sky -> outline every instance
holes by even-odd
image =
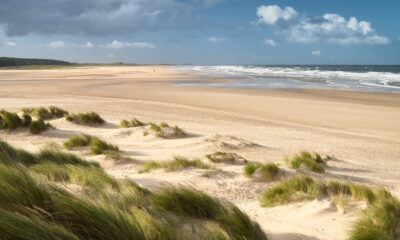
[[[83,63],[103,63],[122,62],[129,63],[219,65],[250,64],[400,64],[400,0],[330,0],[146,0],[0,0],[0,56],[57,59]]]

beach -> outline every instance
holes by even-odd
[[[232,151],[251,161],[263,163],[269,162],[278,163],[286,169],[283,159],[303,150],[336,157],[327,164],[325,177],[349,181],[375,187],[384,187],[400,198],[400,95],[395,93],[308,89],[267,90],[184,86],[175,83],[196,82],[229,82],[233,79],[197,73],[187,73],[168,66],[98,66],[45,70],[0,70],[0,109],[19,112],[22,108],[54,105],[75,113],[96,111],[108,122],[104,126],[96,127],[74,125],[64,119],[58,119],[49,121],[56,128],[37,135],[31,135],[25,131],[0,132],[0,138],[16,146],[35,152],[51,141],[61,145],[69,137],[83,133],[95,136],[119,146],[122,151],[135,160],[131,163],[121,163],[99,156],[93,156],[84,152],[73,152],[89,160],[98,161],[108,174],[117,178],[129,178],[146,188],[154,189],[165,184],[190,185],[213,196],[233,202],[258,223],[271,239],[346,239],[349,226],[357,217],[357,210],[344,212],[325,199],[308,201],[270,208],[261,208],[258,200],[271,183],[252,181],[242,175],[243,165],[222,165],[218,167],[231,174],[219,174],[209,177],[202,176],[205,170],[191,169],[169,172],[161,169],[142,174],[137,173],[145,161],[165,161],[177,155],[203,159],[205,155],[218,151]],[[161,139],[154,136],[143,136],[141,128],[117,128],[121,120],[135,118],[145,122],[166,123],[179,126],[189,134],[185,139]],[[231,143],[230,150],[223,146],[222,142]],[[241,144],[250,142],[256,144]]]

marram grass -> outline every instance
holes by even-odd
[[[149,128],[149,129],[144,130],[143,135],[143,136],[147,136],[150,132],[154,133],[157,137],[164,138],[179,138],[186,137],[187,133],[182,129],[177,126],[171,127],[173,126],[170,126],[166,123],[162,123],[159,125],[150,122],[149,124],[148,122]]]
[[[327,197],[334,199],[339,196],[349,201],[362,201],[372,206],[382,198],[386,198],[387,195],[382,194],[382,190],[374,189],[363,185],[341,182],[334,180],[329,181],[325,183],[314,178],[303,175],[299,176],[296,176],[282,180],[279,184],[268,189],[264,194],[261,200],[261,206],[268,207],[287,204],[291,202],[307,199],[317,199]]]
[[[159,192],[153,193],[141,187],[130,180],[118,181],[105,174],[98,166],[65,163],[77,158],[54,154],[47,155],[46,162],[40,158],[26,166],[18,159],[13,147],[3,149],[0,157],[9,159],[0,163],[0,238],[25,240],[54,239],[81,240],[85,239],[108,240],[130,240],[134,239],[153,240],[175,239],[179,240],[200,239],[265,240],[267,236],[263,233],[258,224],[251,221],[249,217],[232,204],[218,200],[194,189],[185,187],[162,187]],[[86,187],[86,191],[67,190],[58,186],[60,182]]]
[[[116,160],[131,160],[127,157],[123,156],[120,154],[118,146],[108,143],[96,137],[95,137],[88,135],[83,135],[81,136],[74,136],[67,140],[63,145],[66,149],[71,150],[82,147],[89,147],[91,152],[95,155],[99,155],[104,154],[109,157]]]
[[[28,127],[29,130],[31,134],[39,134],[44,131],[52,127],[49,123],[45,123],[42,118],[38,118],[37,120],[33,121],[31,116],[29,114],[25,113],[24,113],[21,118],[17,113],[9,112],[1,109],[0,114],[0,130],[5,129],[9,131],[12,131],[18,128],[23,127]]]
[[[145,126],[146,124],[135,118],[129,121],[127,120],[122,120],[119,126],[121,128],[129,128],[136,127]]]
[[[71,114],[66,116],[66,120],[70,122],[72,122],[76,124],[87,125],[100,125],[105,123],[105,120],[97,113],[93,112],[89,112],[87,113]]]
[[[213,169],[213,167],[203,162],[199,159],[190,159],[180,156],[175,156],[172,160],[156,162],[157,161],[148,161],[145,163],[143,168],[139,171],[139,173],[143,173],[148,172],[152,170],[163,168],[169,171],[172,171],[178,169],[188,168],[190,167],[202,169]]]
[[[325,172],[324,166],[328,160],[332,158],[331,156],[321,157],[321,155],[317,153],[312,153],[305,151],[304,151],[299,154],[296,154],[290,158],[285,158],[286,163],[291,167],[295,169],[298,169],[303,166],[307,167],[310,170],[314,172],[323,173]]]
[[[251,178],[254,173],[259,168],[263,176],[266,180],[272,180],[278,175],[279,171],[280,171],[278,166],[276,164],[272,163],[263,164],[259,163],[249,163],[244,166],[244,175],[247,177]]]
[[[232,164],[238,161],[245,163],[247,162],[247,160],[241,156],[235,153],[225,152],[214,152],[216,153],[206,155],[206,158],[210,161],[214,163],[223,163]]]

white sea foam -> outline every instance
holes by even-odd
[[[188,70],[223,76],[236,77],[240,79],[237,83],[231,86],[227,86],[219,84],[217,87],[245,87],[254,88],[256,84],[260,88],[276,88],[280,80],[288,80],[280,85],[288,87],[313,88],[351,89],[364,91],[387,91],[400,92],[400,73],[371,71],[367,72],[346,71],[342,71],[335,69],[335,71],[318,69],[318,67],[306,68],[308,67],[280,67],[236,66],[193,66],[185,68]],[[310,80],[315,82],[310,84]]]

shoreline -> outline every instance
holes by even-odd
[[[230,149],[251,161],[263,163],[267,162],[282,163],[283,158],[304,150],[335,156],[338,160],[329,162],[325,178],[334,178],[374,186],[386,186],[395,196],[400,196],[400,167],[398,163],[400,152],[400,95],[393,93],[374,93],[320,90],[302,90],[298,92],[287,91],[183,87],[171,85],[173,81],[190,81],[205,76],[193,75],[183,75],[166,67],[99,67],[88,69],[10,72],[0,71],[0,109],[18,111],[22,108],[55,105],[74,113],[97,111],[108,123],[103,127],[93,127],[73,125],[61,118],[50,122],[57,128],[36,136],[21,132],[0,132],[0,137],[14,145],[35,152],[51,140],[60,145],[72,135],[84,133],[99,137],[119,146],[122,151],[135,160],[134,164],[122,164],[82,153],[81,157],[100,162],[107,173],[119,179],[130,178],[146,187],[155,188],[165,183],[178,184],[184,182],[210,194],[234,202],[253,218],[261,223],[264,230],[276,239],[309,239],[313,237],[319,239],[345,239],[345,226],[355,217],[331,208],[327,202],[313,201],[303,205],[295,204],[270,209],[260,208],[257,199],[269,184],[251,182],[242,175],[242,166],[226,166],[224,170],[234,172],[234,177],[203,178],[195,169],[172,172],[157,171],[143,175],[137,173],[137,169],[145,162],[150,160],[165,161],[178,154],[191,158],[201,158],[220,149],[206,140],[217,134],[241,138],[260,144],[260,148],[242,148]],[[188,138],[167,140],[143,136],[141,129],[116,129],[122,119],[137,118],[143,122],[167,123],[177,125],[190,133]],[[296,221],[302,223],[294,228]],[[292,215],[299,211],[305,214]],[[315,228],[316,222],[320,228]]]

